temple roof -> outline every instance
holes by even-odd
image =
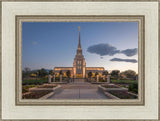
[[[74,68],[72,67],[53,67],[56,68]]]

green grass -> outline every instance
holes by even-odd
[[[22,81],[22,85],[42,85],[44,83],[48,83],[48,80],[46,79],[41,79],[39,80],[24,80]]]
[[[138,81],[136,80],[119,80],[111,79],[112,84],[113,83],[124,84],[129,84],[138,83]]]

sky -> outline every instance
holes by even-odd
[[[123,71],[130,69],[138,72],[138,56],[137,52],[138,48],[138,22],[23,22],[22,27],[22,69],[28,67],[33,70],[43,68],[48,69],[52,69],[59,66],[62,67],[73,67],[73,61],[75,57],[77,48],[78,47],[79,31],[78,26],[82,27],[81,28],[81,44],[82,50],[86,63],[86,67],[103,67],[107,70],[111,71],[116,69]]]

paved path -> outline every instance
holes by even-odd
[[[76,81],[76,82],[64,85],[62,85],[63,91],[50,97],[49,99],[107,99],[107,97],[98,91],[98,89],[97,85],[92,84],[85,82],[80,81]]]

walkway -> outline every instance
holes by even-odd
[[[107,97],[98,91],[98,89],[97,85],[91,84],[86,82],[80,81],[76,81],[76,82],[64,85],[61,85],[63,89],[63,91],[50,97],[49,99],[107,99]]]

